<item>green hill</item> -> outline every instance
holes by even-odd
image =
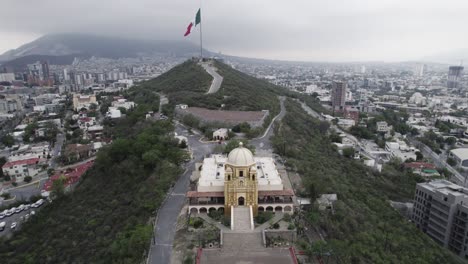
[[[257,79],[234,69],[220,62],[215,61],[218,72],[224,79],[220,89],[217,93],[211,94],[206,94],[211,84],[212,78],[196,61],[190,60],[177,66],[155,79],[145,82],[141,86],[166,94],[169,99],[171,107],[177,104],[186,104],[190,106],[203,107],[211,109],[220,109],[223,103],[225,110],[236,110],[255,111],[268,109],[274,115],[279,112],[279,102],[277,96],[286,93],[285,89],[271,84],[265,81]]]
[[[417,176],[384,169],[382,173],[372,172],[362,164],[350,158],[346,158],[338,154],[326,132],[329,125],[306,114],[296,102],[289,100],[285,104],[287,112],[272,141],[277,152],[287,159],[287,165],[295,169],[302,177],[309,197],[314,201],[320,194],[331,193],[336,193],[339,199],[334,205],[334,214],[328,213],[321,214],[315,209],[305,213],[304,218],[314,226],[325,230],[328,236],[326,245],[319,243],[315,245],[304,245],[304,249],[313,257],[319,256],[320,252],[333,252],[328,259],[335,263],[435,263],[464,263],[458,257],[435,243],[429,236],[420,231],[411,223],[390,206],[389,200],[411,200],[414,192]]]

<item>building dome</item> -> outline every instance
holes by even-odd
[[[243,147],[243,143],[241,142],[240,142],[238,147],[234,149],[229,153],[227,163],[231,165],[238,166],[250,166],[256,163],[254,161],[252,152],[247,148]]]

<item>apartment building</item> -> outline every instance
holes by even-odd
[[[421,183],[417,184],[414,201],[412,219],[418,228],[428,235],[439,244],[450,249],[461,257],[468,258],[468,236],[467,232],[468,228],[468,189],[445,180],[437,180],[429,182]]]

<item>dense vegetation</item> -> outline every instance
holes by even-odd
[[[301,174],[309,196],[314,199],[325,193],[336,193],[339,197],[334,206],[334,214],[325,214],[318,216],[316,210],[309,211],[306,216],[307,220],[313,224],[321,227],[328,234],[326,247],[331,251],[332,257],[341,263],[456,263],[460,260],[448,251],[442,248],[397,213],[389,204],[389,200],[408,200],[413,196],[415,184],[418,179],[412,174],[399,172],[391,169],[384,170],[382,174],[371,172],[363,165],[351,159],[340,156],[331,146],[331,141],[326,134],[321,131],[320,121],[308,116],[297,103],[288,100],[286,103],[287,113],[273,138],[273,144],[277,152],[287,157],[287,165],[297,170]]]
[[[220,109],[222,104],[224,110],[247,110],[254,111],[268,109],[274,114],[279,112],[279,103],[276,95],[284,93],[284,89],[262,80],[257,79],[248,75],[233,69],[226,65],[220,62],[215,62],[218,72],[223,78],[223,82],[219,91],[213,94],[206,94],[211,84],[212,78],[196,61],[190,60],[175,67],[158,78],[149,81],[142,84],[143,87],[149,87],[154,90],[161,92],[167,95],[171,104],[186,104],[190,106],[205,107],[211,109]]]
[[[176,104],[186,104],[192,107],[201,107],[212,109],[251,111],[270,110],[270,115],[265,120],[264,126],[266,127],[270,122],[272,118],[280,112],[280,104],[278,99],[278,95],[284,95],[287,93],[285,89],[262,80],[257,79],[234,69],[218,61],[213,62],[216,67],[219,74],[224,78],[220,89],[217,93],[211,94],[206,94],[211,84],[212,78],[198,63],[197,61],[189,60],[175,67],[158,78],[143,83],[141,87],[162,93],[167,96],[169,100],[169,104],[164,110],[165,114],[172,115],[172,110]],[[193,118],[189,116],[183,122],[188,125],[199,129],[207,135],[210,135],[214,127],[222,126],[222,124],[202,125]],[[262,133],[263,128],[258,128],[242,131],[249,137],[254,137]]]
[[[5,263],[140,263],[143,259],[152,234],[151,218],[164,198],[168,189],[181,172],[180,165],[186,158],[185,152],[180,149],[177,141],[172,137],[173,127],[169,122],[161,121],[155,123],[144,121],[146,112],[158,106],[158,96],[145,89],[136,87],[126,94],[129,99],[134,100],[140,105],[128,113],[127,117],[117,122],[106,123],[106,133],[115,140],[112,144],[103,148],[98,154],[95,164],[86,174],[73,192],[62,194],[51,204],[44,208],[33,218],[22,226],[22,230],[10,239],[0,240],[0,259]]]

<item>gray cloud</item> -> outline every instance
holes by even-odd
[[[334,61],[353,60],[397,60],[416,59],[432,54],[467,47],[468,37],[464,32],[464,27],[468,22],[468,1],[460,0],[377,0],[334,0],[326,1],[304,0],[278,1],[274,0],[207,0],[202,3],[204,46],[208,49],[234,55],[281,59]],[[80,32],[143,38],[170,39],[184,39],[182,35],[187,24],[194,16],[201,1],[175,0],[167,1],[157,0],[82,0],[78,1],[64,0],[2,0],[2,6],[6,8],[0,24],[0,51],[16,47],[18,42],[27,41],[41,34],[68,32]],[[198,42],[198,34],[196,33],[184,40]]]

